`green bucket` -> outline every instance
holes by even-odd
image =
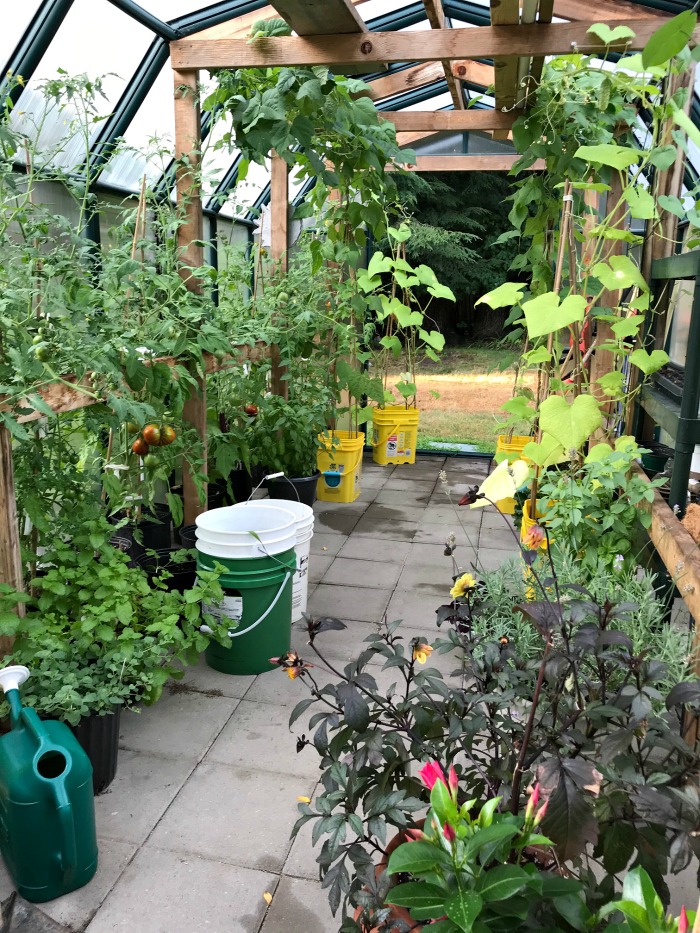
[[[234,644],[228,649],[212,641],[205,651],[206,662],[211,668],[224,673],[236,675],[248,675],[266,672],[275,668],[268,658],[284,655],[291,649],[292,583],[296,567],[296,556],[293,548],[277,555],[254,558],[229,558],[215,557],[199,552],[197,560],[198,570],[213,570],[216,564],[226,567],[219,580],[225,595],[223,606],[208,609],[213,615],[230,618],[238,624],[229,631]]]

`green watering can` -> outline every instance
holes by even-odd
[[[29,676],[29,670],[22,666],[11,666],[0,670],[0,684],[10,705],[11,731],[0,739],[0,849],[9,872],[20,894],[30,902],[43,902],[53,899],[85,885],[95,874],[98,858],[95,825],[91,762],[66,723],[40,720],[35,710],[21,706],[19,687]]]

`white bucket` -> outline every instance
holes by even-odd
[[[265,510],[248,503],[235,505],[207,511],[196,518],[196,547],[200,552],[216,557],[239,558],[254,558],[282,553],[296,547],[297,537],[295,512],[268,504]]]
[[[314,513],[312,508],[305,504],[289,500],[284,500],[284,504],[280,508],[294,515],[296,523],[296,545],[297,569],[293,581],[292,604],[292,622],[300,621],[307,608],[308,596],[308,574],[310,554],[310,543],[313,535],[314,523]],[[246,506],[256,508],[270,508],[270,499],[259,499],[235,505],[231,508],[242,508]]]

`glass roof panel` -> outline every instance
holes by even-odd
[[[96,104],[99,114],[105,116],[112,111],[133,73],[152,41],[152,33],[112,5],[102,0],[76,0],[12,112],[11,119],[16,130],[37,137],[38,121],[42,121],[37,150],[52,154],[53,165],[68,169],[80,164],[84,159],[85,141],[72,125],[75,107],[51,107],[44,117],[43,98],[39,88],[43,80],[59,77],[59,68],[69,76],[86,75],[93,79],[103,77],[102,95],[97,98]],[[101,127],[101,121],[92,123],[89,135],[92,140]]]
[[[254,163],[250,163],[246,178],[232,189],[228,198],[221,208],[221,214],[226,217],[245,217],[253,206],[255,202],[268,184],[270,179],[270,162],[266,158],[264,166]]]
[[[377,17],[392,13],[406,6],[407,0],[367,0],[367,2],[362,2],[357,8],[364,21],[367,22]]]
[[[174,117],[172,68],[166,63],[124,135],[126,147],[115,155],[100,176],[100,180],[118,187],[136,191],[145,172],[149,183],[153,182],[163,170],[163,161],[155,146],[149,147],[149,140],[157,139],[163,148],[174,151]]]
[[[164,21],[168,21],[173,19],[200,10],[212,4],[208,3],[197,3],[196,0],[138,0],[140,6],[153,15]]]
[[[0,64],[3,68],[4,75],[8,61],[40,5],[41,0],[27,0],[21,4],[4,4],[5,8],[2,12],[2,28],[0,32]]]

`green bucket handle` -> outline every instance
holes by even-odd
[[[285,587],[292,575],[292,571],[287,571],[279,589],[274,599],[264,613],[251,625],[241,631],[235,630],[229,632],[229,637],[233,638],[248,634],[250,632],[265,620],[272,611],[281,597]]]

